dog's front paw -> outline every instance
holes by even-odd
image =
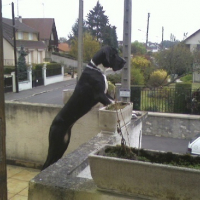
[[[115,101],[111,99],[108,100],[110,100],[110,104],[115,104]]]

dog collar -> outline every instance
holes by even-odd
[[[94,70],[98,71],[98,72],[102,73],[101,70],[93,66],[87,65],[86,66],[86,67],[91,69]]]

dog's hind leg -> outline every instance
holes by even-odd
[[[49,146],[47,159],[42,168],[42,170],[43,170],[52,164],[56,162],[62,157],[68,146],[70,141],[71,135],[71,131],[72,125],[67,131],[65,135],[60,135],[55,132],[51,130],[50,129],[49,140]]]

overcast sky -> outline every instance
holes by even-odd
[[[150,12],[149,25],[149,41],[160,43],[162,38],[162,25],[164,28],[164,40],[169,40],[171,32],[177,39],[182,40],[184,33],[188,33],[188,36],[200,29],[200,0],[132,0],[132,34],[131,41],[137,40],[141,42],[146,42],[147,16]],[[58,34],[58,37],[67,37],[70,32],[73,25],[78,17],[79,5],[79,0],[12,0],[15,4],[15,16],[19,15],[23,18],[39,18],[46,17],[55,19],[56,26]],[[123,40],[123,28],[124,6],[124,0],[99,0],[100,3],[105,11],[105,15],[108,16],[110,24],[117,27],[117,32],[118,40]],[[2,11],[3,17],[11,18],[11,0],[2,0]],[[84,4],[84,18],[86,19],[87,14],[95,7],[97,0],[83,0]]]

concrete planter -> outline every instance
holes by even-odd
[[[176,199],[177,200],[198,200],[200,196],[199,184],[200,182],[200,170],[191,169],[191,168],[178,167],[161,164],[152,163],[148,162],[137,161],[115,158],[102,156],[107,145],[100,150],[96,151],[89,155],[89,162],[91,170],[91,174],[95,183],[99,189],[120,193],[126,194],[130,194],[144,195],[149,197],[153,197],[153,199],[166,200]]]
[[[101,107],[103,108],[99,109],[99,127],[100,127],[102,131],[109,132],[116,132],[117,126],[118,117],[120,121],[120,126],[122,127],[126,124],[130,122],[132,115],[133,103],[129,102],[128,101],[127,106],[120,110],[106,110],[106,107]],[[117,118],[117,114],[118,116]]]

